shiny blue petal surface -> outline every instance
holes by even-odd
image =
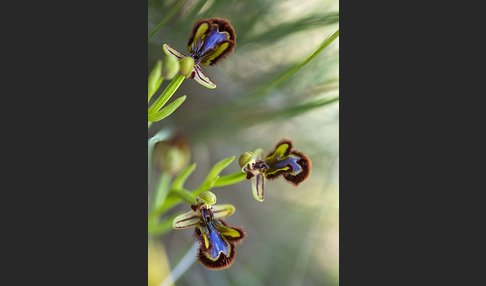
[[[230,245],[214,227],[211,222],[205,226],[203,226],[204,231],[212,245],[209,255],[212,260],[217,260],[221,252],[222,253],[226,256],[229,256],[230,252]]]

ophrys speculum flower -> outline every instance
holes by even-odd
[[[216,198],[211,192],[207,191],[196,197],[196,204],[191,206],[192,210],[175,218],[172,225],[176,229],[195,227],[195,236],[200,245],[198,253],[198,260],[205,266],[210,269],[217,270],[227,268],[233,263],[235,256],[235,244],[240,242],[246,235],[241,227],[233,227],[224,222],[221,218],[227,217],[234,213],[235,209],[234,206],[228,204],[224,205],[214,205]]]
[[[188,52],[191,54],[188,56],[194,59],[194,69],[188,78],[193,78],[202,85],[208,88],[215,88],[216,86],[204,73],[200,67],[200,65],[214,65],[231,53],[232,53],[236,44],[236,36],[233,28],[228,20],[217,18],[197,20],[193,26],[188,42]],[[187,57],[169,45],[163,44],[164,53],[173,55],[180,59]]]
[[[239,161],[240,166],[243,172],[247,174],[247,179],[251,179],[252,191],[253,195],[256,200],[262,202],[264,199],[265,179],[272,180],[282,176],[293,185],[297,186],[310,176],[311,162],[309,158],[302,153],[292,149],[292,142],[287,139],[283,139],[276,145],[275,150],[271,152],[265,157],[262,149],[257,149],[254,153],[250,152],[246,152],[241,155]]]

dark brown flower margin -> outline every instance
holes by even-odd
[[[241,243],[247,236],[242,227],[235,227],[229,226],[226,222],[221,219],[217,220],[227,227],[236,230],[240,235],[240,237],[221,236],[227,241],[230,246],[230,250],[229,257],[220,252],[219,256],[217,260],[212,260],[207,257],[207,253],[211,253],[210,252],[213,246],[209,240],[209,247],[206,249],[204,239],[198,226],[195,227],[195,231],[194,235],[199,244],[198,254],[197,255],[198,261],[208,268],[214,270],[218,270],[225,269],[231,266],[234,260],[236,254],[235,245]]]
[[[234,29],[228,20],[220,18],[211,18],[205,19],[196,20],[193,25],[187,44],[189,53],[193,52],[191,49],[194,39],[196,33],[201,24],[207,23],[209,27],[207,33],[212,29],[216,28],[220,32],[228,32],[229,38],[218,44],[219,46],[223,43],[227,42],[229,45],[227,49],[220,55],[212,60],[209,64],[211,66],[215,65],[221,60],[233,52],[236,45],[236,35]]]
[[[273,151],[268,153],[268,154],[265,158],[272,156],[276,151],[279,146],[284,144],[288,144],[289,146],[285,152],[284,157],[290,154],[294,154],[300,158],[296,163],[302,167],[302,171],[298,174],[294,176],[290,174],[294,171],[292,166],[293,165],[289,164],[290,170],[283,170],[279,171],[274,174],[264,175],[269,180],[273,180],[277,178],[281,175],[283,175],[285,179],[293,185],[298,186],[302,182],[307,179],[310,175],[311,166],[311,162],[309,158],[304,154],[296,150],[292,150],[293,146],[292,141],[288,139],[283,139],[277,143]]]

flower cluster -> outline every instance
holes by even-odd
[[[222,219],[231,216],[235,211],[235,206],[228,204],[216,205],[216,196],[207,190],[214,186],[221,186],[235,183],[245,179],[251,180],[253,196],[258,201],[263,203],[265,180],[273,180],[282,177],[296,187],[310,176],[311,162],[306,155],[293,149],[292,141],[283,138],[276,146],[266,157],[262,149],[258,149],[254,152],[244,152],[239,159],[241,170],[246,176],[239,172],[228,176],[219,177],[219,172],[235,158],[229,158],[215,165],[208,175],[206,180],[198,190],[188,191],[182,188],[184,180],[194,169],[195,165],[180,171],[182,167],[175,170],[167,169],[167,162],[172,165],[171,160],[185,158],[179,154],[187,151],[186,145],[175,141],[167,146],[161,145],[160,155],[163,159],[159,163],[161,169],[174,175],[181,172],[174,184],[173,192],[177,191],[191,206],[191,211],[178,216],[173,221],[173,229],[182,229],[194,227],[194,236],[199,243],[198,260],[207,268],[215,270],[227,268],[233,263],[236,254],[235,246],[247,236],[242,227],[232,227]],[[195,22],[190,34],[187,45],[189,56],[184,55],[169,45],[164,44],[163,49],[166,54],[180,63],[178,82],[175,89],[185,77],[192,78],[202,85],[208,88],[213,88],[217,86],[202,72],[201,65],[214,65],[233,52],[236,45],[236,36],[233,28],[227,20],[216,18],[199,20]],[[192,205],[193,198],[199,192]],[[169,95],[163,100],[168,101]]]

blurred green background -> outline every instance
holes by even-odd
[[[162,128],[170,127],[186,135],[191,147],[192,161],[198,166],[187,182],[188,188],[195,188],[201,183],[212,166],[220,160],[232,156],[237,157],[221,175],[239,172],[238,158],[241,153],[262,147],[267,154],[281,138],[287,138],[293,141],[295,149],[308,155],[312,162],[311,177],[297,188],[282,180],[267,182],[264,202],[260,203],[253,198],[249,181],[244,181],[232,186],[212,189],[218,199],[218,204],[230,203],[236,207],[236,213],[225,220],[231,225],[243,226],[248,236],[244,242],[236,246],[236,260],[230,268],[219,271],[209,270],[196,262],[176,281],[175,285],[339,285],[339,263],[339,37],[308,63],[289,78],[279,84],[273,83],[313,54],[326,39],[339,29],[339,4],[337,0],[245,1],[168,1],[148,0],[148,35],[166,18],[165,24],[149,39],[148,56],[148,73],[163,55],[162,45],[166,43],[187,54],[186,44],[194,19],[216,17],[228,19],[236,30],[237,44],[234,53],[214,67],[202,66],[204,71],[218,87],[214,90],[208,89],[189,79],[185,80],[172,99],[187,95],[186,101],[169,117],[152,125],[148,131],[149,138]],[[170,267],[174,268],[194,243],[193,229],[171,231],[157,237],[157,243],[164,246]],[[190,210],[188,205],[183,204],[172,210],[171,214]],[[154,100],[169,82],[165,80]]]

